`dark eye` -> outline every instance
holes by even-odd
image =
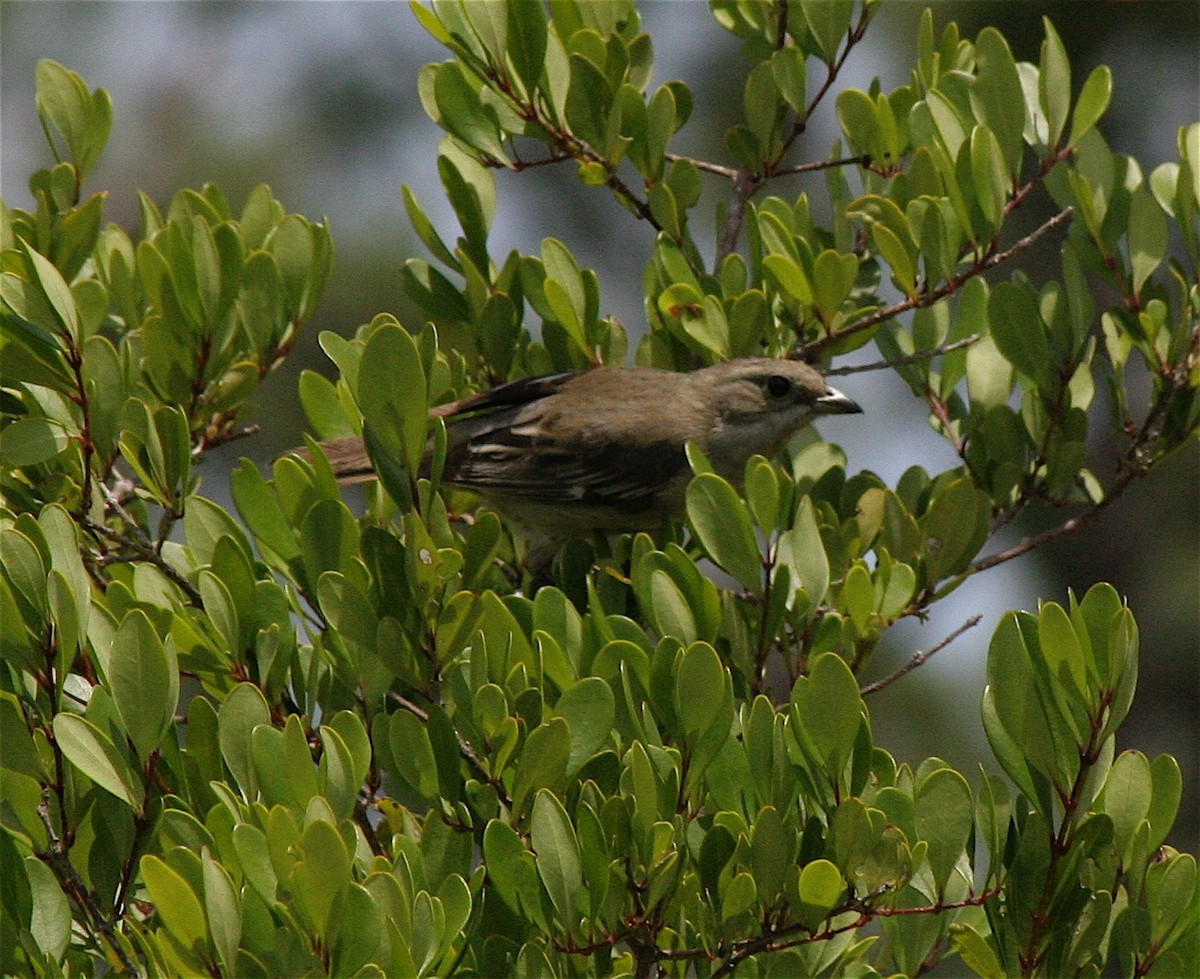
[[[766,391],[773,397],[777,398],[782,397],[789,393],[792,387],[792,382],[787,378],[781,375],[776,374],[768,377],[765,383]]]

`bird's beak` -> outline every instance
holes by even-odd
[[[825,395],[816,399],[815,404],[815,410],[820,413],[836,414],[855,413],[862,413],[862,409],[859,404],[836,389],[828,387]]]

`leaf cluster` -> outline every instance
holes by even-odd
[[[969,41],[923,20],[911,82],[892,93],[835,89],[878,4],[715,2],[711,11],[747,56],[742,121],[725,136],[728,165],[682,158],[668,148],[693,107],[681,81],[648,91],[653,49],[632,3],[437,2],[413,12],[453,57],[421,73],[421,102],[446,133],[437,166],[462,234],[449,244],[408,190],[403,202],[432,259],[408,262],[403,283],[426,319],[417,331],[382,313],[352,337],[320,335],[339,377],[301,376],[301,400],[320,438],[365,434],[380,478],[361,517],[348,508],[321,452],[232,473],[233,514],[199,494],[194,459],[238,434],[254,386],[285,357],[331,273],[329,230],[287,211],[261,186],[236,213],[216,187],[179,191],[164,212],[144,197],[140,236],[102,222],[103,195],[80,191],[112,124],[108,96],[53,62],[38,67],[38,108],[57,163],[31,178],[34,211],[3,207],[0,334],[0,620],[0,967],[6,974],[415,975],[916,975],[953,956],[979,975],[1184,974],[1200,941],[1196,858],[1165,845],[1182,793],[1178,763],[1115,747],[1136,686],[1139,636],[1128,607],[1108,584],[1002,619],[991,642],[981,721],[1003,774],[963,775],[938,757],[904,766],[876,742],[860,676],[882,634],[975,575],[1089,519],[1197,433],[1200,123],[1180,132],[1180,159],[1147,176],[1096,132],[1112,83],[1101,68],[1071,97],[1070,65],[1050,24],[1038,65],[1017,63],[995,30]],[[893,487],[808,432],[783,460],[750,459],[740,486],[720,478],[694,450],[686,527],[567,546],[554,584],[522,592],[509,530],[468,495],[439,484],[446,435],[434,407],[509,377],[625,360],[626,331],[601,311],[599,280],[552,237],[533,255],[491,256],[495,171],[569,161],[649,228],[640,363],[679,368],[745,354],[799,354],[821,363],[873,340],[959,456],[944,473],[911,467]],[[1087,468],[1097,378],[1106,385],[1125,451],[1111,479]],[[707,269],[689,228],[704,172],[729,182],[716,255]],[[849,149],[810,166],[791,161],[808,119],[831,97]],[[1075,508],[1066,522],[1009,550],[984,553],[995,531],[1037,502]],[[994,281],[1038,237],[1066,224],[1060,268],[1041,286],[1019,273]],[[761,193],[802,168],[825,170],[833,220],[817,222],[810,200]],[[1015,241],[1009,220],[1036,191],[1062,209],[1049,224]],[[1130,365],[1150,374],[1149,394],[1134,395]],[[1098,283],[1117,299],[1097,313]]]

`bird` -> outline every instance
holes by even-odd
[[[702,450],[716,473],[738,486],[751,455],[776,456],[795,432],[820,415],[860,413],[859,404],[829,385],[814,367],[798,361],[762,357],[734,359],[685,373],[645,367],[606,367],[518,379],[433,409],[430,414],[447,420],[447,447],[441,481],[476,493],[525,538],[530,552],[543,562],[568,540],[604,533],[652,530],[683,515],[686,489],[692,474],[684,448],[690,440]],[[319,443],[340,483],[351,483],[373,478],[374,473],[362,439],[344,438]]]

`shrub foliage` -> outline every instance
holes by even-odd
[[[237,435],[257,383],[283,361],[333,268],[329,229],[286,210],[263,185],[235,209],[216,186],[178,192],[164,210],[144,196],[138,235],[103,221],[104,193],[83,190],[113,121],[109,96],[51,61],[38,66],[37,106],[55,163],[32,176],[33,211],[3,207],[0,573],[0,968],[7,974],[794,976],[920,974],[951,956],[978,975],[1186,974],[1198,959],[1197,860],[1164,844],[1178,809],[1182,777],[1175,759],[1115,748],[1137,682],[1138,630],[1111,585],[1003,617],[991,642],[981,717],[999,772],[960,773],[938,758],[901,766],[875,739],[859,676],[883,633],[977,575],[1087,521],[1198,432],[1200,123],[1179,132],[1179,159],[1149,173],[1110,149],[1096,127],[1111,97],[1107,69],[1076,79],[1050,22],[1037,64],[1018,62],[994,28],[969,39],[923,18],[909,82],[893,91],[845,89],[837,79],[878,9],[877,3],[712,1],[712,15],[742,45],[744,114],[711,163],[670,150],[693,105],[682,81],[649,89],[653,47],[631,3],[506,2],[412,8],[451,58],[420,73],[420,100],[445,134],[436,165],[461,233],[446,240],[408,189],[403,203],[431,258],[407,263],[403,284],[423,315],[408,331],[385,313],[350,338],[321,335],[339,377],[301,376],[302,402],[320,438],[369,432],[380,479],[360,517],[345,505],[324,459],[280,458],[267,475],[246,461],[230,477],[238,518],[197,492],[196,460]],[[958,461],[943,473],[911,467],[893,487],[809,433],[783,460],[752,459],[738,487],[696,460],[685,528],[568,546],[553,584],[521,589],[509,531],[465,494],[417,475],[427,439],[443,437],[428,408],[509,377],[625,361],[627,333],[601,311],[598,278],[553,237],[535,255],[493,254],[494,169],[520,170],[569,165],[646,230],[645,332],[635,361],[676,370],[743,355],[796,355],[831,369],[839,356],[871,342],[922,403]],[[1064,522],[1005,551],[989,545],[996,531],[1030,506],[1062,507]],[[845,134],[825,160],[796,161],[810,116],[829,106]],[[724,181],[714,253],[707,261],[692,234],[705,184]],[[1111,426],[1122,448],[1115,473],[1090,470],[1088,433]],[[1032,242],[1055,235],[1060,259],[1036,285],[1018,266]],[[777,196],[782,177],[822,169],[826,200]],[[1015,233],[1032,197],[1054,202],[1052,219]]]

